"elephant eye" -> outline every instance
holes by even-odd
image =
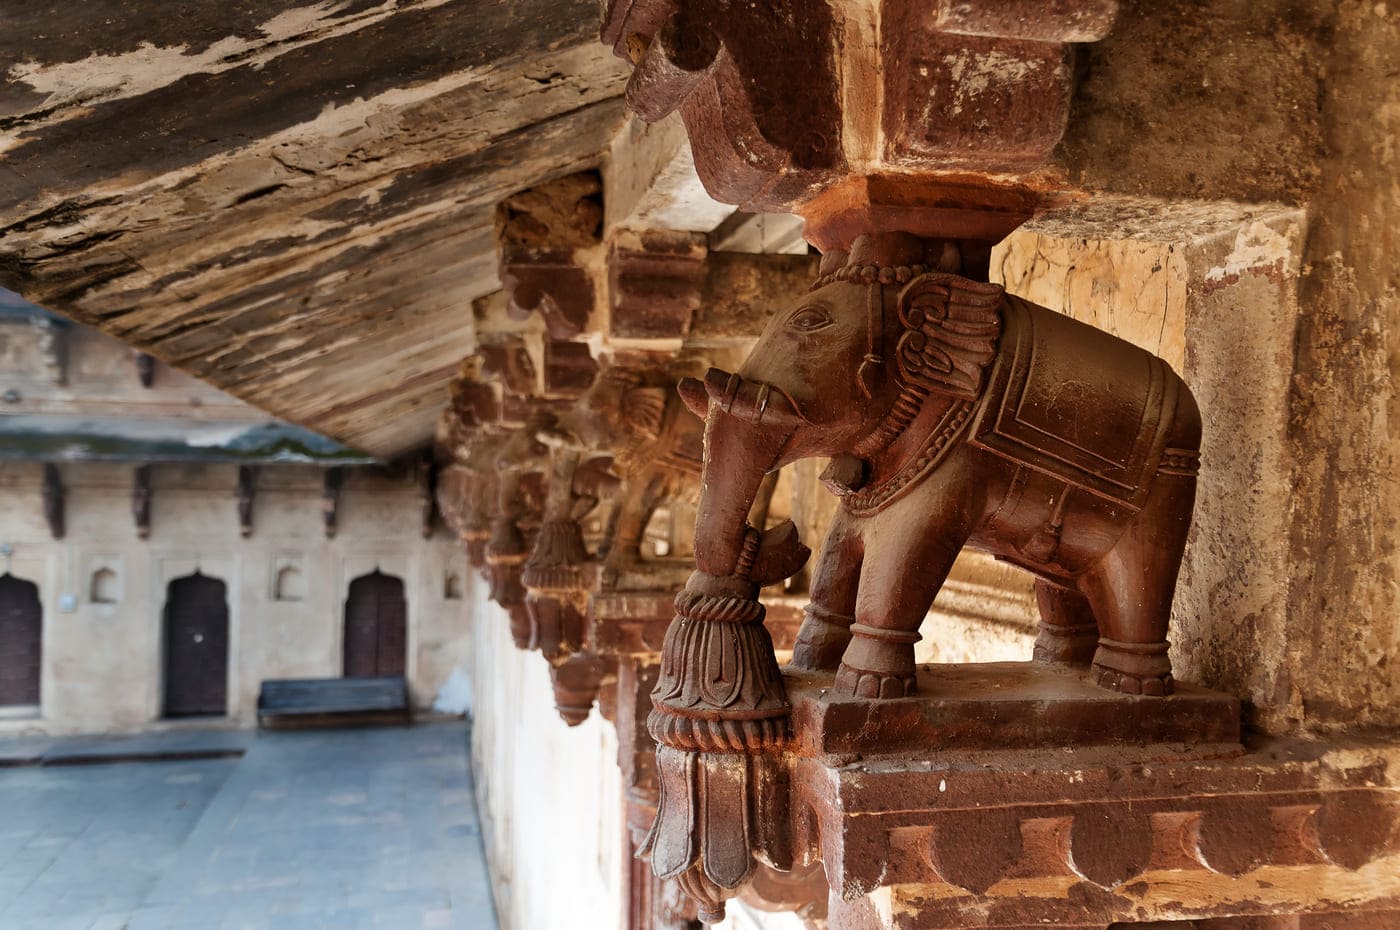
[[[796,311],[787,322],[791,328],[805,332],[811,332],[830,324],[831,320],[827,313],[818,307],[808,306]]]

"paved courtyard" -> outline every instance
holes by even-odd
[[[492,930],[496,927],[469,775],[466,727],[460,723],[412,727],[257,734],[242,758],[9,768],[0,768],[0,927],[9,930],[358,930],[362,928]]]

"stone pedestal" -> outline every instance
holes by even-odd
[[[993,750],[1102,746],[1193,745],[1195,752],[1238,752],[1240,705],[1234,697],[1182,683],[1168,698],[1148,698],[1112,693],[1090,683],[1082,670],[1031,662],[927,665],[918,669],[918,693],[906,698],[875,701],[833,696],[829,676],[786,674],[793,709],[794,749],[800,755],[829,760],[891,756],[918,758],[935,749],[941,753]]]
[[[1098,692],[1070,671],[1006,664],[922,667],[919,697],[879,702],[832,700],[816,678],[788,676],[796,737],[791,811],[797,861],[821,859],[829,882],[832,930],[957,930],[987,927],[1087,927],[1231,917],[1292,917],[1347,912],[1349,925],[1383,928],[1400,899],[1400,793],[1389,773],[1400,760],[1394,749],[1239,739],[1238,703],[1229,697],[1186,685],[1146,717],[1137,710],[1144,699]]]

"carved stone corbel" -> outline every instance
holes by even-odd
[[[587,567],[592,558],[585,545],[579,520],[595,502],[580,498],[575,491],[575,478],[581,456],[577,448],[557,447],[551,450],[548,492],[543,520],[536,540],[522,573],[531,625],[530,647],[536,649],[553,665],[558,665],[583,648],[584,623],[591,578]]]
[[[138,538],[145,540],[149,537],[151,528],[151,512],[152,498],[151,465],[137,465],[133,470],[133,483],[131,497],[131,509]]]
[[[343,467],[329,467],[323,472],[322,507],[322,515],[324,534],[327,539],[333,539],[338,531],[339,510],[345,474]]]
[[[42,502],[44,516],[52,538],[57,541],[63,539],[66,532],[65,507],[65,492],[58,466],[52,463],[46,463],[43,467]]]
[[[540,386],[536,369],[524,340],[517,335],[495,336],[489,341],[484,341],[478,348],[480,375],[498,380],[503,396],[494,414],[487,422],[498,422],[505,414],[503,408],[507,400],[513,399],[517,401],[537,396]],[[484,397],[480,391],[474,391],[462,401],[465,406],[476,407],[485,403]],[[464,408],[458,408],[454,402],[454,409],[460,414]]]
[[[610,300],[609,333],[615,339],[682,339],[689,333],[695,312],[700,304],[702,288],[706,278],[706,246],[704,237],[693,233],[653,230],[635,232],[623,230],[612,237],[608,259]]]
[[[598,365],[587,343],[552,339],[545,342],[543,351],[544,367],[544,392],[551,397],[570,398],[577,397],[591,386],[598,372]]]
[[[508,611],[512,640],[519,649],[529,649],[532,645],[532,628],[523,581],[523,569],[540,526],[539,516],[544,504],[541,467],[546,451],[535,436],[542,425],[537,416],[517,429],[494,451],[496,506],[485,554],[485,563],[490,589],[489,598]]]
[[[588,652],[580,652],[571,655],[561,661],[550,663],[550,674],[556,710],[567,725],[576,726],[583,723],[588,717],[608,673],[607,664],[603,658]]]
[[[563,178],[508,197],[497,209],[497,227],[502,283],[508,295],[510,313],[520,320],[538,312],[553,340],[565,340],[581,335],[595,309],[596,291],[588,253],[599,247],[603,214],[601,182],[596,172],[584,172]]]
[[[820,2],[736,7],[721,1],[613,0],[606,5],[601,38],[634,68],[625,96],[634,113],[651,122],[678,110],[687,127],[697,173],[712,197],[750,211],[799,213],[808,219],[807,239],[823,249],[847,245],[861,232],[899,229],[933,236],[950,223],[986,239],[997,239],[1026,218],[1039,199],[1066,186],[1050,161],[1068,117],[1072,71],[1069,43],[1094,42],[1106,34],[1116,16],[1117,0],[1084,0],[1065,6],[1034,2],[913,4],[887,0],[872,5]]]
[[[440,513],[460,538],[472,566],[483,570],[491,526],[491,516],[497,504],[495,444],[499,441],[503,408],[499,392],[507,389],[506,382],[528,391],[533,385],[533,370],[522,344],[496,342],[483,345],[479,354],[466,360],[450,389],[450,405],[441,418],[435,443],[440,460],[454,462],[436,491]],[[502,383],[488,383],[480,379],[492,374]]]
[[[642,533],[658,506],[669,500],[693,498],[696,492],[702,448],[702,428],[698,420],[684,407],[674,389],[675,378],[662,367],[636,367],[613,365],[600,374],[597,381],[573,407],[560,411],[556,429],[577,447],[609,449],[614,453],[614,469],[621,479],[608,535],[608,550],[604,563],[605,587],[621,573],[640,564]]]
[[[253,512],[257,469],[253,466],[239,466],[238,471],[235,495],[240,531],[240,535],[245,538],[251,537],[253,530]]]
[[[793,663],[800,671],[834,673],[831,692],[862,701],[903,697],[917,690],[912,643],[940,582],[979,506],[963,487],[937,499],[914,490],[972,433],[1026,467],[1015,500],[1049,499],[1017,528],[1013,560],[1073,578],[1089,564],[1074,561],[1098,515],[1138,513],[1159,463],[1167,462],[1145,534],[1166,540],[1162,559],[1129,561],[1153,586],[1134,617],[1100,618],[1094,680],[1108,688],[1158,696],[1170,691],[1162,619],[1189,514],[1198,422],[1180,380],[1138,359],[1123,363],[1164,388],[1120,403],[1127,446],[1121,510],[1101,510],[1093,469],[1048,483],[1015,442],[1051,453],[1026,430],[1003,442],[977,402],[1004,386],[989,373],[997,351],[1024,339],[1018,308],[999,316],[1000,291],[985,284],[990,246],[1056,194],[1051,158],[1067,116],[1071,74],[1066,43],[1100,38],[1117,10],[1112,0],[1089,0],[1070,9],[1017,0],[1009,4],[808,4],[802,7],[617,0],[606,7],[602,38],[635,67],[626,95],[632,110],[652,121],[678,109],[688,129],[697,171],[712,197],[750,209],[799,213],[806,221],[806,239],[828,253],[812,293],[773,317],[743,368],[681,383],[681,393],[705,422],[706,465],[694,539],[697,569],[676,601],[650,717],[661,787],[657,819],[644,847],[658,876],[677,878],[711,922],[761,862],[787,869],[793,864],[785,766],[795,733],[788,693],[764,625],[758,590],[799,570],[809,554],[790,523],[771,528],[746,522],[765,473],[808,456],[832,456],[824,480],[847,504],[828,534]],[[889,507],[910,517],[872,532],[864,521]],[[1055,402],[1018,380],[1011,392],[1031,404]],[[1046,622],[1084,613],[1067,595]],[[1104,344],[1083,358],[1125,358],[1133,352]],[[992,462],[969,457],[966,474],[988,476]],[[1150,436],[1131,433],[1133,415]]]

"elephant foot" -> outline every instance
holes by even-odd
[[[1167,643],[1135,644],[1101,638],[1090,669],[1090,678],[1095,684],[1108,690],[1126,694],[1159,697],[1173,693],[1173,683]]]
[[[884,699],[907,697],[917,692],[913,646],[920,634],[872,627],[857,623],[850,627],[853,636],[845,651],[835,678],[833,690],[838,695],[861,698]]]
[[[853,618],[834,613],[814,604],[808,604],[805,610],[805,616],[793,648],[791,667],[802,670],[817,671],[830,671],[838,668],[843,654],[852,638],[850,628]]]
[[[905,676],[887,675],[851,667],[843,662],[839,667],[833,686],[833,692],[840,696],[874,699],[887,699],[907,697],[913,695],[917,689],[915,677],[911,675]]]
[[[1067,625],[1046,623],[1042,621],[1039,625],[1039,631],[1033,648],[1033,661],[1045,664],[1074,667],[1083,667],[1091,665],[1099,640],[1097,624]]]

